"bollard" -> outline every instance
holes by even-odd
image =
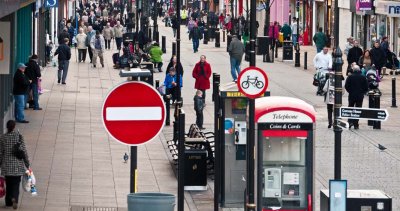
[[[164,95],[163,97],[166,107],[166,114],[165,125],[168,126],[170,125],[170,99],[171,95]]]
[[[155,82],[155,88],[158,89],[159,87],[160,82],[161,81],[157,80]]]
[[[205,28],[203,34],[204,38],[203,36],[203,44],[208,44],[209,35],[208,30],[209,29]]]
[[[275,58],[278,58],[278,45],[276,41],[275,46]]]
[[[386,71],[387,73],[387,68],[386,67],[382,67],[382,76],[384,75],[388,75],[387,74]]]
[[[227,47],[226,51],[228,52],[229,46],[232,40],[232,35],[228,34],[230,35],[227,35]]]
[[[152,31],[150,27],[148,30],[148,36],[149,40],[153,41],[152,40]]]
[[[162,36],[162,52],[165,53],[166,53],[166,36]]]
[[[223,42],[225,42],[225,35],[226,31],[224,29],[223,31]]]
[[[374,100],[373,95],[373,93],[368,93],[369,108],[375,108]],[[367,123],[368,126],[372,126],[374,125],[374,121],[372,120],[368,120]]]
[[[176,55],[177,46],[175,45],[177,45],[175,41],[173,41],[172,44],[172,55]]]
[[[216,31],[215,34],[216,38],[215,36],[215,47],[218,47],[219,49],[220,45],[220,31]]]
[[[395,108],[397,108],[396,97],[396,78],[394,77],[392,77],[392,106],[390,107]]]
[[[381,94],[380,93],[376,93],[373,95],[374,99],[375,108],[378,109],[380,108],[380,98]],[[381,129],[381,121],[374,121],[373,125],[373,129]]]
[[[304,52],[304,70],[307,70],[307,59],[308,53],[306,52]]]

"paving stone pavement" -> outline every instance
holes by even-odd
[[[101,122],[101,107],[104,97],[112,87],[123,81],[112,67],[111,55],[115,50],[105,52],[106,68],[93,68],[87,63],[76,63],[74,52],[70,65],[69,75],[65,86],[56,84],[56,67],[46,67],[43,74],[43,87],[47,91],[39,97],[43,111],[27,111],[26,116],[31,123],[17,126],[25,136],[33,169],[38,180],[38,196],[33,197],[24,192],[20,202],[20,210],[36,211],[41,210],[55,211],[68,210],[72,206],[117,207],[126,208],[126,196],[129,191],[129,164],[123,163],[122,157],[125,152],[129,152],[129,148],[114,141],[107,135]],[[400,120],[399,109],[390,109],[390,81],[388,76],[381,84],[383,92],[381,107],[389,109],[390,119],[382,124],[382,130],[373,130],[362,121],[359,131],[347,130],[343,132],[342,173],[344,179],[349,179],[349,188],[360,189],[381,189],[393,197],[393,210],[400,210],[400,181],[398,176],[400,172],[400,134],[398,127]],[[315,87],[311,86],[313,71],[309,64],[309,71],[302,68],[294,68],[294,63],[286,62],[264,63],[259,55],[256,63],[269,74],[271,95],[298,97],[315,106],[317,112],[316,153],[315,208],[319,211],[319,190],[327,187],[329,179],[333,178],[333,131],[326,128],[327,122],[326,107],[321,97],[315,95]],[[162,133],[151,142],[138,148],[138,191],[164,192],[176,194],[177,190],[176,174],[166,142],[172,138],[172,126],[164,127]],[[184,67],[183,86],[184,109],[187,114],[187,127],[196,120],[193,109],[194,81],[191,76],[191,71],[201,54],[205,54],[214,72],[220,73],[222,83],[231,82],[229,56],[226,52],[226,43],[221,42],[221,48],[214,48],[214,41],[206,45],[200,44],[199,53],[193,54],[191,44],[187,37],[186,30],[182,28],[182,63]],[[185,192],[185,210],[196,210],[205,211],[212,210],[213,190],[213,181],[209,180],[209,190],[204,192]],[[212,131],[213,125],[213,104],[211,100],[211,89],[207,93],[207,105],[205,111],[205,127]],[[172,29],[164,27],[160,20],[160,35],[167,36],[167,54],[163,56],[165,68],[171,55]],[[377,147],[378,142],[389,148],[382,153]],[[155,79],[164,80],[165,73],[155,73]],[[346,105],[347,94],[343,96],[343,104]],[[308,46],[310,60],[312,48]],[[241,67],[249,65],[244,62]],[[2,200],[0,206],[5,205]]]

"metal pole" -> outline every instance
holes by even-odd
[[[397,107],[396,102],[396,78],[394,77],[392,77],[392,103],[391,107],[394,108],[396,108]]]
[[[255,187],[254,182],[255,172],[255,123],[254,119],[255,111],[255,99],[249,99],[249,116],[248,137],[248,141],[246,150],[247,160],[247,176],[246,181],[247,181],[246,185],[247,195],[248,200],[246,204],[247,211],[256,211],[255,196]],[[255,53],[256,37],[256,0],[251,0],[250,19],[251,24],[250,25],[250,66],[256,66],[256,57]]]
[[[299,12],[300,4],[300,0],[296,0],[296,15],[297,29],[296,34],[297,32],[296,40],[296,44],[295,49],[296,47],[295,60],[295,67],[300,67],[300,53],[299,36]]]
[[[181,0],[175,0],[176,2],[176,13],[178,25],[177,31],[176,42],[176,48],[177,64],[180,64],[181,59],[180,56],[180,45],[181,27]],[[177,68],[177,87],[179,87],[177,90],[177,95],[178,101],[181,101],[181,96],[180,81],[181,73],[182,75],[180,68]]]
[[[178,211],[184,211],[184,156],[185,148],[184,144],[185,134],[185,113],[180,108],[178,122],[179,126],[179,130],[178,151]]]
[[[265,15],[264,30],[264,36],[268,36],[268,32],[270,19],[270,0],[266,0],[265,3],[266,6],[265,11]]]
[[[162,52],[165,53],[166,53],[166,36],[162,36]]]
[[[214,133],[215,137],[213,138],[217,141],[214,143],[220,143],[220,138],[218,130],[219,131],[220,130],[219,113],[220,106],[219,101],[219,92],[220,80],[220,76],[219,74],[215,74],[213,78],[213,89],[214,111]],[[214,191],[214,211],[219,211],[219,207],[221,186],[221,174],[220,155],[220,149],[219,144],[215,144],[215,159],[214,166],[215,170]]]
[[[339,114],[340,107],[342,106],[342,69],[343,63],[342,56],[342,52],[339,45],[339,16],[338,1],[335,1],[335,18],[334,22],[335,30],[335,45],[336,49],[334,55],[334,59],[333,63],[335,68],[335,91],[334,114],[334,180],[341,180],[341,139],[342,129],[338,126]]]
[[[136,35],[138,35],[139,23],[139,0],[136,0],[136,12],[135,16],[136,22],[135,27]]]
[[[154,8],[153,17],[153,22],[154,20],[153,25],[154,29],[153,30],[153,40],[157,42],[159,42],[159,34],[158,29],[157,16],[158,18],[157,11],[157,0],[154,0],[153,10]]]
[[[137,181],[136,183],[137,175],[137,146],[131,146],[131,152],[130,159],[131,157],[130,166],[130,174],[131,172],[130,179],[130,193],[136,193],[137,191]]]

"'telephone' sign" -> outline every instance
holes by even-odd
[[[45,7],[51,8],[52,7],[58,7],[58,0],[45,0]]]

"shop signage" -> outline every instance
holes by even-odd
[[[357,0],[356,5],[356,9],[357,11],[361,11],[372,10],[373,5],[372,0]]]
[[[10,22],[0,22],[0,70],[0,74],[10,74],[10,57],[11,53],[10,48],[10,41],[11,43],[10,37],[11,33],[10,31],[11,27],[10,26]]]
[[[275,123],[259,123],[258,125],[259,129],[264,130],[312,130],[313,128],[313,124],[311,123],[291,123],[281,122],[277,122]]]
[[[45,0],[45,7],[49,8],[54,7],[58,7],[58,0]]]
[[[307,115],[303,113],[298,112],[294,111],[282,110],[281,111],[277,111],[268,113],[264,115],[259,118],[258,122],[262,122],[273,123],[277,122],[290,123],[298,123],[309,122],[313,122],[311,118]]]
[[[386,1],[378,1],[375,10],[376,14],[381,14],[386,15],[392,17],[400,17],[400,2]]]
[[[395,4],[397,5],[388,5],[387,7],[389,17],[390,16],[400,16],[400,4]]]

